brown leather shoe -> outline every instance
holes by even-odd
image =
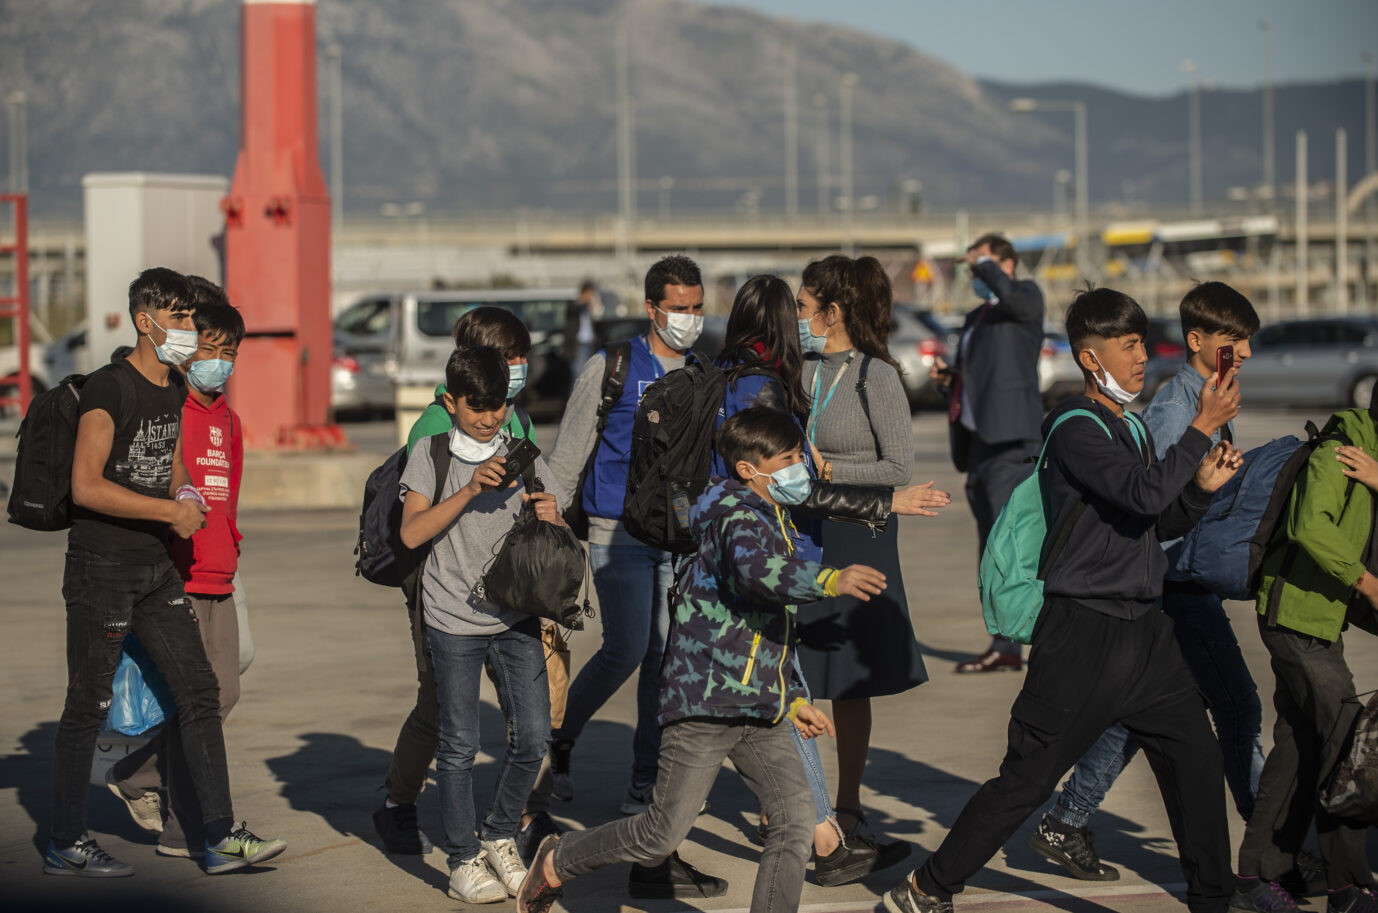
[[[974,660],[956,664],[955,671],[959,673],[980,673],[1002,671],[1022,671],[1022,659],[1018,654],[1002,652],[994,649],[990,649]]]

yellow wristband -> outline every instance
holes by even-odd
[[[792,703],[785,717],[792,723],[796,722],[797,715],[801,707],[809,705],[809,702],[802,697],[798,697]]]
[[[838,586],[840,575],[840,571],[836,569],[826,569],[818,575],[817,581],[823,588],[825,597],[837,597],[839,594]]]

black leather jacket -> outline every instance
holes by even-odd
[[[797,508],[808,514],[827,519],[853,522],[870,526],[879,531],[885,531],[891,513],[892,489],[834,484],[814,479],[808,498]]]

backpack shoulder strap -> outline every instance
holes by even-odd
[[[117,430],[124,429],[133,419],[138,394],[128,370],[113,362],[109,367],[115,376],[120,392],[120,415],[112,416]]]
[[[1056,419],[1050,428],[1041,450],[1037,466],[1041,466],[1048,445],[1056,429],[1073,417],[1086,417],[1092,419],[1108,436],[1114,437],[1100,417],[1088,410],[1082,409],[1072,409],[1061,415]]]
[[[869,407],[868,378],[869,369],[872,359],[870,355],[863,355],[859,370],[859,377],[856,387],[864,414],[869,425],[874,429],[874,424],[871,420],[871,412]]]
[[[431,502],[432,507],[441,500],[444,484],[448,475],[451,456],[449,452],[447,434],[435,434],[429,438],[429,454],[434,467],[435,483],[434,493]]]
[[[607,346],[604,351],[605,359],[604,372],[597,415],[597,433],[600,439],[607,426],[609,414],[621,397],[628,376],[631,348],[631,341],[623,341]]]
[[[1149,451],[1148,442],[1148,431],[1139,417],[1133,413],[1127,411],[1124,413],[1126,421],[1140,448],[1141,453],[1143,454],[1147,464]]]
[[[1062,552],[1076,524],[1086,507],[1086,501],[1078,497],[1076,505],[1054,533],[1051,544],[1040,563],[1037,576],[1039,580],[1044,580],[1048,570]],[[1081,416],[1091,418],[1109,437],[1114,437],[1099,416],[1087,410],[1081,409],[1073,409],[1059,416],[1049,430],[1035,468],[1035,473],[1041,469],[1048,444],[1051,440],[1053,432],[1062,424],[1073,417]]]

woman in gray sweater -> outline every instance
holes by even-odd
[[[850,485],[902,488],[910,483],[914,448],[911,416],[896,365],[885,344],[891,328],[891,283],[876,258],[834,255],[806,266],[797,300],[801,339],[806,355],[802,381],[813,402],[806,430],[825,480]],[[836,815],[845,832],[850,832],[865,821],[860,808],[860,787],[871,735],[871,698],[904,692],[928,679],[911,623],[898,554],[898,524],[892,521],[882,529],[848,522],[824,521],[822,545],[826,563],[864,559],[887,575],[887,592],[865,603],[849,597],[828,599],[799,608],[799,659],[813,696],[832,699],[838,757]]]

